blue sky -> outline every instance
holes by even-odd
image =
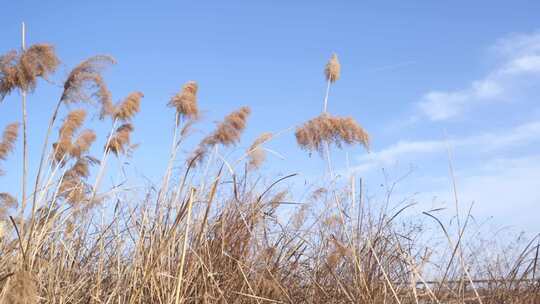
[[[134,141],[141,144],[132,161],[131,171],[157,182],[166,165],[173,114],[165,105],[170,97],[188,80],[197,80],[200,86],[199,105],[204,111],[204,122],[198,128],[197,136],[212,128],[213,122],[241,105],[249,105],[253,111],[241,148],[245,148],[262,131],[277,131],[296,126],[320,112],[325,85],[322,70],[331,53],[336,51],[342,64],[342,77],[332,88],[329,110],[336,115],[352,115],[369,131],[373,139],[371,154],[357,148],[332,152],[336,168],[345,172],[345,154],[349,155],[350,169],[366,179],[369,193],[378,196],[385,181],[382,167],[391,181],[413,171],[396,187],[396,197],[414,195],[424,209],[432,205],[452,207],[448,152],[450,146],[460,201],[464,207],[475,200],[475,214],[485,218],[493,216],[495,222],[533,231],[540,230],[536,212],[540,203],[540,55],[540,2],[528,1],[387,1],[207,1],[203,3],[174,1],[12,1],[4,4],[0,53],[20,45],[20,22],[27,22],[29,43],[48,42],[56,46],[62,65],[54,80],[60,84],[71,68],[86,57],[97,54],[112,54],[119,62],[105,74],[116,101],[135,89],[144,92],[142,111],[135,121],[136,129]],[[271,157],[264,170],[274,173],[303,172],[298,184],[324,172],[325,165],[316,155],[309,157],[296,147],[293,132],[288,132],[268,145],[286,158]],[[42,83],[30,99],[30,129],[44,125],[60,93],[59,87]],[[0,123],[4,125],[20,117],[19,96],[13,93],[0,106]],[[3,189],[16,187],[20,159],[13,157],[3,166],[10,174],[1,178]],[[42,133],[30,134],[30,147],[40,147]],[[38,155],[31,154],[31,165],[36,166]]]

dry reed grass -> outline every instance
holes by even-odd
[[[114,108],[111,94],[102,76],[102,71],[105,67],[116,63],[113,57],[101,55],[89,58],[83,61],[72,70],[64,84],[64,89],[60,100],[67,104],[81,102],[92,102],[94,99],[101,107],[100,117],[102,118],[114,114]]]
[[[31,46],[27,49],[19,53],[15,51],[11,51],[5,54],[0,57],[0,101],[15,89],[19,89],[23,91],[32,91],[36,86],[38,78],[46,79],[50,74],[54,72],[59,64],[59,61],[52,46],[47,44],[36,44]]]
[[[133,92],[126,97],[121,103],[116,106],[114,111],[113,118],[122,121],[130,121],[140,110],[140,105],[141,99],[145,96],[140,92]]]
[[[249,161],[248,160],[248,165],[252,168],[259,168],[264,162],[266,158],[266,152],[263,148],[262,145],[271,139],[273,135],[269,132],[265,132],[260,135],[254,141],[249,148],[247,152]]]
[[[177,113],[189,119],[195,119],[199,117],[199,112],[197,103],[197,99],[198,85],[195,81],[190,81],[183,85],[182,90],[170,99],[168,106],[176,108]]]
[[[12,123],[5,127],[5,128],[2,135],[2,140],[0,143],[0,160],[5,160],[9,153],[13,151],[18,135],[19,125],[19,123],[15,122],[16,123]]]
[[[316,151],[323,153],[324,144],[334,144],[340,148],[345,144],[349,145],[360,144],[369,150],[369,134],[351,117],[337,117],[324,113],[310,120],[296,129],[295,136],[300,147],[309,151]]]
[[[1,192],[0,195],[0,223],[3,219],[5,221],[8,215],[10,209],[13,209],[18,206],[18,203],[16,198],[10,194],[5,192]],[[1,233],[0,236],[2,235]]]
[[[217,145],[230,146],[234,145],[239,142],[242,133],[246,127],[248,117],[251,112],[250,107],[241,107],[241,108],[228,114],[223,121],[219,123],[214,131],[206,137],[202,139],[190,158],[188,158],[187,163],[196,163],[202,161],[209,150],[211,148]]]
[[[332,183],[307,189],[307,199],[295,200],[288,181],[294,174],[264,183],[247,168],[257,168],[264,159],[263,145],[273,137],[270,133],[262,133],[237,162],[246,162],[245,170],[235,170],[226,156],[211,158],[203,172],[183,163],[167,172],[172,178],[158,187],[139,190],[114,182],[103,192],[97,193],[99,177],[93,185],[87,180],[94,175],[93,166],[99,164],[98,178],[103,170],[107,154],[124,155],[131,147],[130,137],[134,129],[130,122],[139,109],[141,93],[133,93],[115,107],[100,72],[102,66],[113,62],[110,57],[95,57],[80,64],[69,76],[60,100],[65,103],[95,100],[102,106],[96,111],[124,124],[111,130],[104,149],[104,157],[99,161],[89,155],[97,134],[89,129],[79,132],[85,122],[86,110],[72,110],[61,124],[52,155],[56,162],[46,163],[44,182],[34,188],[35,209],[16,219],[12,214],[18,200],[10,193],[0,193],[0,303],[315,303],[416,304],[424,303],[489,304],[511,303],[530,304],[540,303],[540,288],[537,277],[540,246],[536,237],[526,244],[517,243],[497,253],[497,259],[482,259],[487,247],[482,244],[481,250],[473,250],[466,238],[467,219],[457,235],[449,234],[450,228],[432,214],[426,214],[437,222],[449,244],[431,247],[420,241],[432,237],[433,229],[424,221],[402,219],[400,213],[409,206],[391,204],[391,186],[384,202],[366,201],[363,190],[356,192],[354,178],[351,184]],[[337,117],[324,113],[295,130],[299,146],[310,151],[321,151],[324,144],[360,144],[369,147],[369,136],[353,119]],[[237,145],[246,127],[250,109],[244,106],[225,117],[209,135],[203,138],[197,149],[202,156],[211,148],[221,144],[225,148]],[[197,116],[196,85],[190,82],[171,100],[178,114],[189,120],[179,134],[185,137]],[[18,123],[5,129],[0,148],[0,159],[4,160],[13,149],[17,137]],[[337,56],[327,67],[329,83],[339,79]],[[489,283],[473,285],[465,273],[487,279]],[[7,83],[6,74],[0,74],[2,83]],[[119,170],[123,170],[127,163],[119,162]],[[175,149],[181,143],[175,139],[172,144]],[[169,163],[174,163],[176,154],[172,153]],[[21,222],[30,229],[19,230]],[[437,279],[435,283],[428,283],[428,277]],[[469,237],[477,242],[477,234]]]
[[[118,156],[118,155],[123,154],[130,148],[130,138],[131,134],[134,130],[134,126],[130,123],[126,123],[118,127],[115,132],[105,149],[106,150],[111,152]]]
[[[38,293],[36,285],[32,273],[25,271],[18,271],[11,275],[8,279],[6,286],[6,291],[2,299],[2,303],[17,304],[31,304],[38,303]]]
[[[86,117],[86,111],[82,109],[70,111],[68,114],[59,130],[58,142],[53,143],[54,157],[55,161],[58,163],[67,161],[66,156],[70,154],[72,150],[75,151],[76,147],[73,146],[73,138],[78,129],[80,129],[82,126]]]
[[[332,83],[338,80],[339,80],[341,71],[341,66],[338,59],[337,54],[334,53],[329,60],[324,70],[325,74],[327,80]]]
[[[0,143],[0,160],[4,161],[7,157],[14,149],[16,140],[17,140],[19,129],[19,123],[15,122],[17,123],[12,123],[6,126],[2,134],[2,140]],[[4,174],[0,168],[0,176]]]

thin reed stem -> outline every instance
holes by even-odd
[[[20,231],[24,238],[24,214],[26,207],[26,190],[27,182],[26,184],[28,169],[28,156],[27,133],[27,92],[24,88],[21,93],[22,97],[22,108],[23,130],[23,156],[22,189],[22,195],[20,213],[19,215],[20,219]],[[24,21],[22,24],[22,47],[23,53],[26,49],[26,29]]]
[[[327,82],[326,92],[325,95],[323,109],[323,113],[327,113],[328,103],[329,94],[331,83],[330,79],[328,79]]]
[[[190,193],[187,209],[187,214],[186,225],[184,233],[184,238],[182,250],[181,260],[179,266],[178,275],[175,294],[175,304],[179,304],[181,301],[180,293],[183,285],[182,283],[185,260],[188,243],[189,234],[191,222],[191,218],[192,208],[195,192],[195,188],[191,188]]]
[[[93,187],[90,199],[91,204],[94,200],[102,178],[103,178],[107,160],[107,156],[109,155],[109,145],[112,138],[115,132],[116,125],[118,121],[118,119],[114,118],[113,121],[111,130],[107,139],[102,157],[100,161],[100,166]]]

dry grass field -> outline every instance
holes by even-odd
[[[347,182],[335,183],[329,154],[348,144],[369,150],[370,136],[354,118],[334,115],[327,111],[330,89],[340,76],[340,63],[334,54],[324,68],[327,84],[321,114],[299,126],[294,132],[300,149],[319,155],[311,160],[328,162],[328,184],[315,189],[301,202],[294,201],[286,185],[294,175],[267,178],[268,184],[262,183],[257,170],[265,160],[265,144],[284,134],[262,133],[239,158],[227,159],[221,151],[236,148],[248,123],[251,109],[247,106],[232,111],[186,155],[178,152],[195,126],[206,123],[200,117],[196,81],[185,83],[179,93],[161,105],[168,106],[172,125],[170,157],[163,165],[167,168],[160,183],[141,192],[104,182],[112,157],[127,158],[135,147],[129,137],[140,127],[131,120],[139,112],[144,93],[135,91],[116,104],[101,71],[116,62],[111,56],[97,56],[88,58],[72,69],[62,86],[58,100],[50,104],[51,116],[40,152],[39,167],[28,167],[28,132],[26,118],[5,126],[0,144],[0,161],[5,162],[16,153],[21,154],[21,198],[6,192],[0,194],[0,303],[361,303],[540,303],[540,286],[538,281],[539,239],[528,240],[499,253],[496,259],[483,259],[481,253],[491,249],[466,243],[470,216],[461,213],[461,221],[450,225],[427,211],[420,222],[401,217],[407,206],[397,209],[388,208],[388,201],[366,204],[361,179],[352,175]],[[20,92],[22,113],[31,112],[36,85],[51,85],[46,82],[61,62],[50,44],[35,44],[18,51],[9,52],[0,57],[0,98]],[[110,126],[110,132],[101,135],[86,126],[90,115],[99,115],[101,125]],[[426,247],[423,241],[433,234],[445,241],[436,248]],[[102,147],[92,147],[98,137],[107,143]],[[436,229],[425,229],[426,224]]]

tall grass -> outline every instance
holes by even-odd
[[[297,127],[296,137],[301,148],[327,155],[331,180],[326,186],[313,189],[304,200],[294,201],[286,185],[295,174],[276,178],[267,185],[260,183],[256,171],[265,159],[265,144],[283,134],[262,133],[239,159],[226,159],[219,150],[237,146],[248,123],[250,108],[244,107],[230,113],[187,156],[178,153],[192,126],[200,121],[196,82],[190,81],[167,104],[174,109],[170,119],[174,126],[170,155],[161,183],[142,192],[117,185],[106,189],[100,186],[106,171],[108,157],[127,157],[134,148],[129,137],[136,129],[131,119],[139,112],[144,93],[134,92],[117,104],[113,104],[111,94],[101,73],[103,67],[115,62],[110,56],[98,56],[82,61],[67,77],[57,103],[53,105],[34,188],[29,194],[30,207],[18,207],[17,199],[8,193],[0,193],[0,303],[540,303],[540,292],[537,277],[538,239],[486,261],[472,245],[464,245],[471,214],[459,225],[457,234],[431,212],[422,217],[433,221],[446,243],[435,247],[424,246],[428,222],[399,219],[408,206],[390,206],[389,200],[368,205],[360,182],[353,176],[347,184],[335,183],[329,159],[331,146],[358,145],[369,147],[369,135],[353,118],[334,116],[328,113],[329,86],[339,79],[340,65],[335,54],[324,69],[328,84],[321,115]],[[19,52],[10,52],[0,58],[0,96],[4,97],[16,90],[30,93],[39,79],[52,73],[58,62],[52,48],[38,45]],[[0,145],[0,160],[5,160],[14,149],[18,131],[18,122],[6,126]],[[86,115],[95,112],[111,130],[106,134],[96,134],[92,129],[85,129]],[[62,121],[58,119],[61,108],[75,104],[82,108],[70,110]],[[105,140],[105,147],[90,149],[98,136]],[[49,143],[55,126],[59,132],[53,144]],[[99,158],[90,154],[101,149]],[[28,54],[35,49],[45,50]]]

